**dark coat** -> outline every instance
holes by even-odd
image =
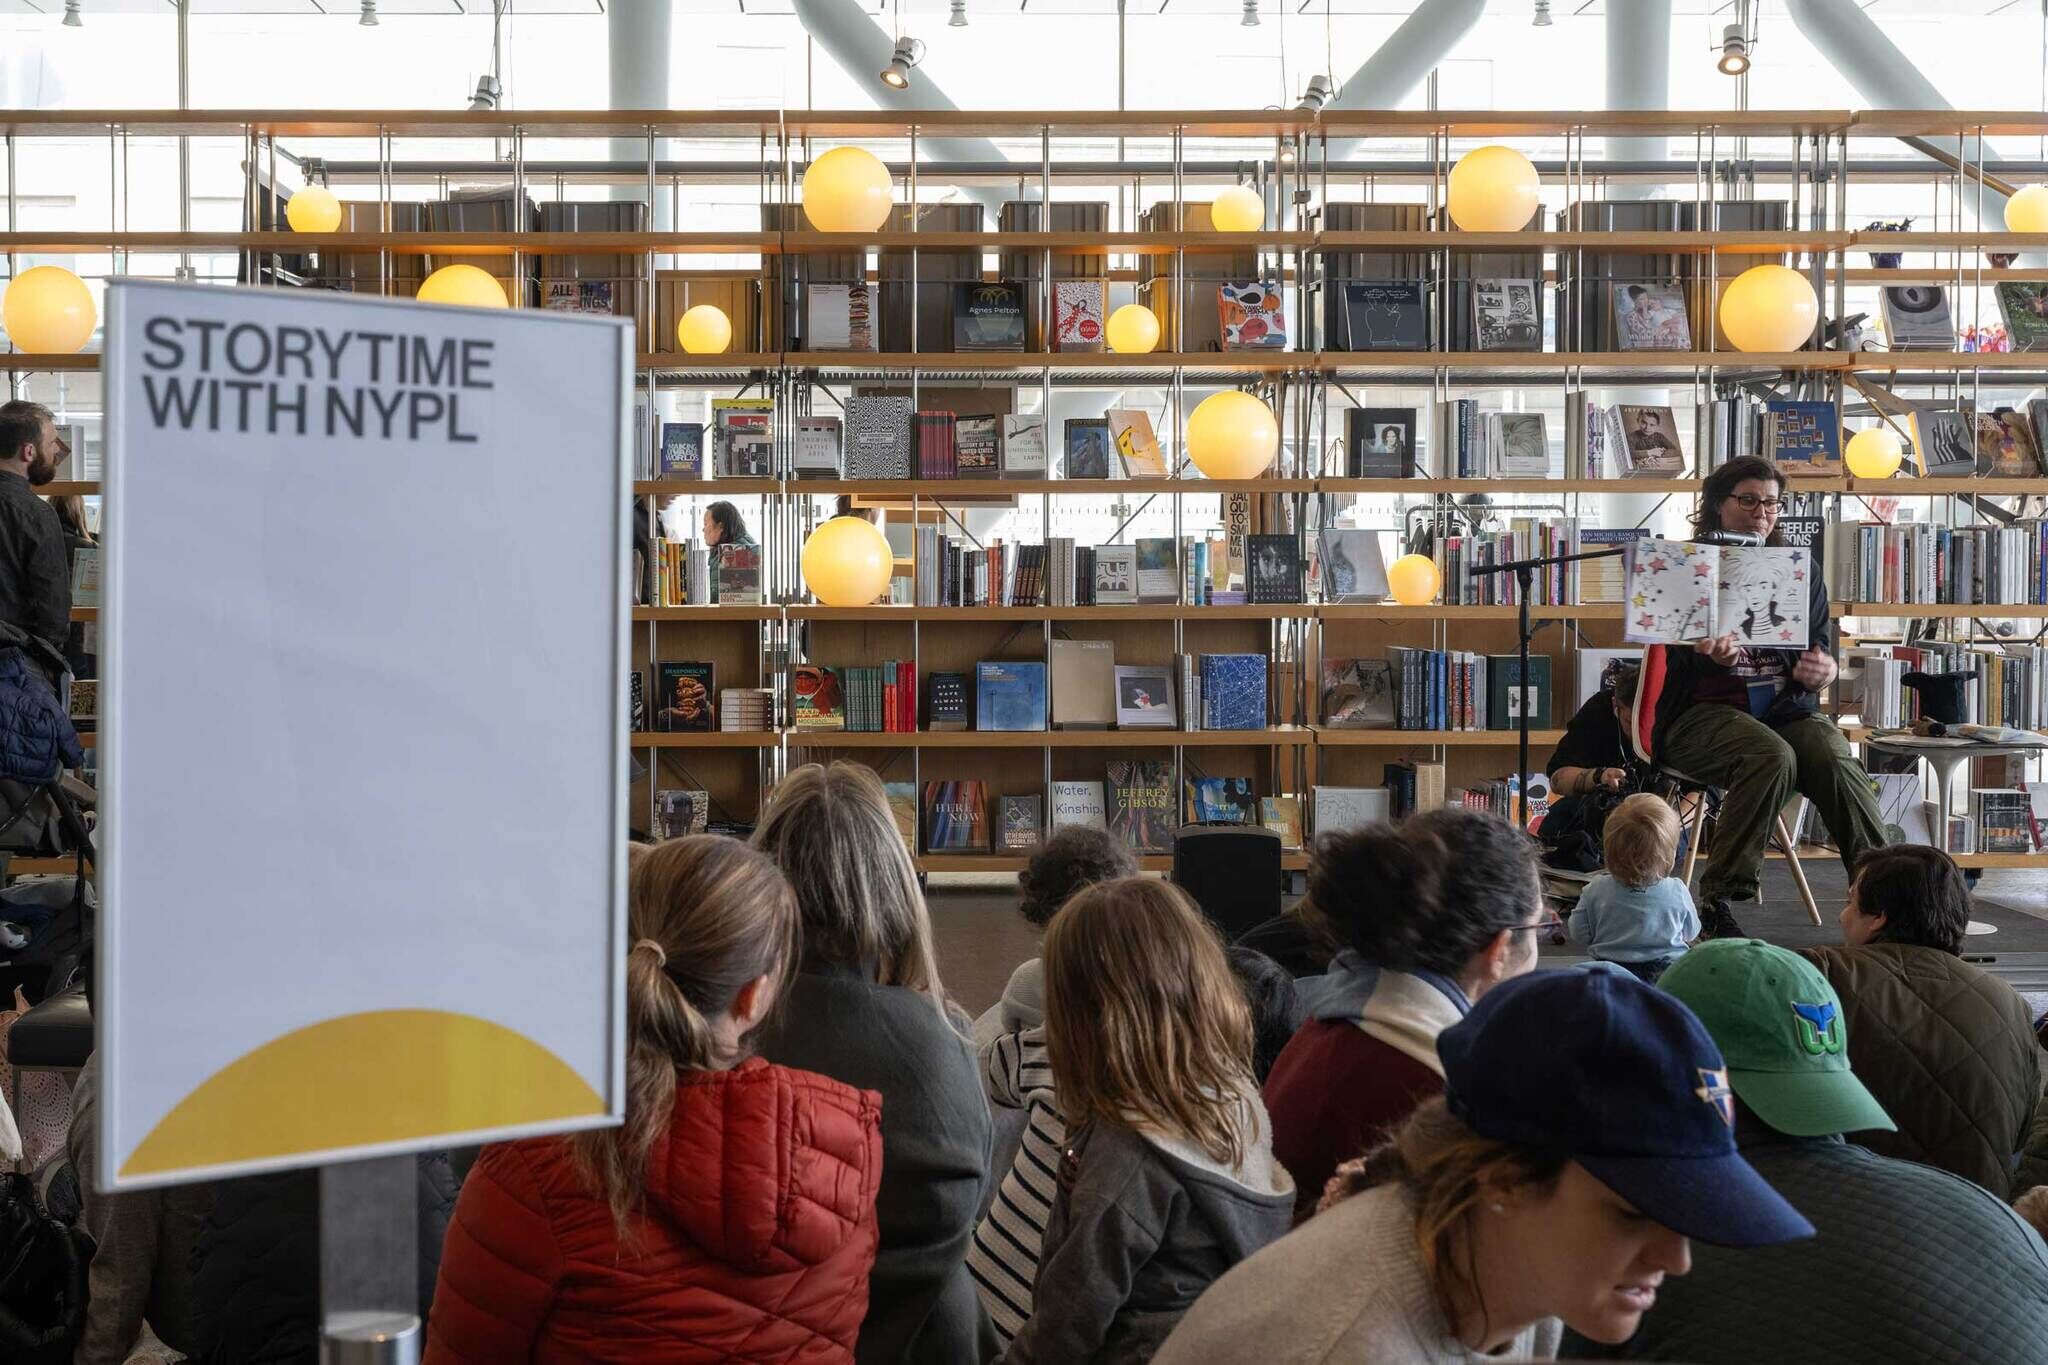
[[[61,769],[78,767],[85,758],[75,730],[43,669],[31,663],[27,648],[36,648],[38,654],[54,658],[49,651],[30,645],[27,637],[12,627],[0,623],[0,778],[36,786],[54,779]]]

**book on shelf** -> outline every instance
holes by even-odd
[[[1442,578],[1442,601],[1448,605],[1511,605],[1517,601],[1515,576],[1507,574],[1474,575],[1473,569],[1533,558],[1576,553],[1579,535],[1576,519],[1512,516],[1503,530],[1438,536],[1430,552]],[[1555,605],[1573,602],[1571,565],[1558,563],[1533,570],[1530,601],[1534,604]]]
[[[1616,425],[1611,433],[1613,446],[1620,456],[1623,476],[1631,478],[1672,478],[1683,474],[1687,468],[1684,450],[1679,438],[1673,409],[1668,406],[1617,404],[1611,409]]]
[[[1267,796],[1260,799],[1260,824],[1279,835],[1284,849],[1299,849],[1303,844],[1303,828],[1299,798],[1292,796]]]
[[[95,730],[98,716],[97,691],[97,680],[88,678],[73,678],[70,683],[66,704],[67,716],[73,723],[75,729],[85,733]]]
[[[1490,699],[1486,656],[1471,652],[1409,647],[1389,648],[1389,673],[1395,729],[1433,731],[1475,731],[1489,728]]]
[[[666,840],[704,833],[709,825],[709,795],[707,791],[696,789],[660,789],[655,794],[655,837]]]
[[[1883,286],[1880,290],[1880,312],[1889,350],[1954,351],[1958,339],[1946,289],[1940,285],[1907,284]]]
[[[1995,284],[1995,297],[2009,337],[2011,350],[2018,352],[2033,351],[2048,343],[2048,284],[2034,282],[2000,281]]]
[[[1484,412],[1478,400],[1466,398],[1441,400],[1433,411],[1430,471],[1441,478],[1519,477],[1544,479],[1550,472],[1547,429],[1542,413]]]
[[[613,282],[608,280],[552,280],[547,282],[543,306],[544,310],[609,316],[615,313]]]
[[[1201,680],[1196,657],[1186,653],[1175,653],[1172,667],[1178,691],[1177,713],[1183,728],[1190,731],[1201,729],[1204,712],[1201,693]]]
[[[1826,554],[1827,518],[1819,515],[1781,516],[1772,538],[1778,546],[1802,549],[1807,552],[1809,565],[1817,572],[1825,572],[1828,561]]]
[[[700,661],[658,661],[653,665],[654,693],[657,705],[654,729],[659,732],[711,731],[717,728],[715,672],[713,663]]]
[[[1590,604],[1619,602],[1623,600],[1627,577],[1627,555],[1580,561],[1577,566],[1578,582],[1577,601]],[[1583,528],[1578,533],[1578,546],[1581,551],[1617,548],[1629,549],[1649,534],[1645,527]]]
[[[2029,818],[2030,832],[2033,842],[2032,851],[2048,850],[2048,782],[2024,782],[2022,786],[2029,799]]]
[[[1583,646],[1575,653],[1577,676],[1577,689],[1574,699],[1574,710],[1583,705],[1602,690],[1610,669],[1619,666],[1640,666],[1643,655],[1642,649]]]
[[[1461,788],[1447,794],[1447,804],[1479,811],[1512,821],[1520,820],[1520,794],[1525,781],[1510,774],[1467,788]],[[1547,775],[1542,773],[1529,774],[1525,784],[1530,788],[1527,812],[1530,823],[1535,824],[1548,809],[1551,791]]]
[[[1136,575],[1137,601],[1144,603],[1175,603],[1179,595],[1179,576],[1176,543],[1172,537],[1139,537],[1136,542]]]
[[[958,417],[955,427],[956,463],[957,476],[964,479],[994,479],[1000,474],[1000,418],[994,415],[964,414]]]
[[[1358,408],[1345,410],[1345,478],[1403,478],[1416,476],[1418,470],[1416,440],[1416,410],[1412,408]]]
[[[1789,476],[1833,476],[1842,473],[1840,414],[1834,402],[1822,400],[1771,400],[1765,403],[1761,451]]]
[[[932,731],[963,731],[969,728],[971,684],[969,674],[948,671],[929,674],[926,704],[926,728]]]
[[[1121,461],[1124,478],[1168,478],[1167,466],[1149,414],[1145,410],[1126,409],[1110,409],[1106,414],[1115,448]]]
[[[1533,279],[1477,279],[1472,282],[1473,332],[1477,350],[1531,352],[1542,350],[1542,325],[1537,303],[1537,282]]]
[[[1176,805],[1173,789],[1173,764],[1165,760],[1120,760],[1105,765],[1106,826],[1137,853],[1162,854],[1172,851]]]
[[[1741,646],[1804,650],[1810,642],[1808,611],[1812,561],[1805,550],[1796,548],[1723,546],[1646,538],[1638,543],[1630,564],[1624,638],[1635,642],[1677,644],[1734,634]]]
[[[845,698],[839,668],[801,663],[792,669],[791,679],[793,723],[798,730],[844,730],[846,726]]]
[[[1197,661],[1197,677],[1199,685],[1201,728],[1207,730],[1263,730],[1267,727],[1268,659],[1264,654],[1230,653],[1201,653]]]
[[[2037,478],[2042,472],[2042,459],[2033,424],[2027,415],[2011,407],[1999,407],[1987,412],[1980,408],[1975,414],[1974,423],[1976,439],[1976,472],[1983,476]]]
[[[1198,777],[1185,782],[1183,820],[1187,824],[1260,825],[1261,807],[1251,779],[1247,777]]]
[[[1388,790],[1382,786],[1377,788],[1318,785],[1311,788],[1311,815],[1314,835],[1319,838],[1326,835],[1354,832],[1393,818],[1392,804]]]
[[[1104,480],[1110,478],[1110,460],[1112,449],[1110,426],[1107,418],[1069,418],[1065,420],[1063,477],[1070,480]]]
[[[637,666],[628,671],[629,730],[637,735],[648,730],[646,698],[647,694],[646,672]],[[77,682],[82,680],[74,680],[73,689],[75,695]]]
[[[774,729],[774,693],[767,688],[740,688],[729,687],[721,689],[719,696],[719,714],[720,730],[727,732],[760,732]]]
[[[912,475],[912,404],[907,395],[855,394],[847,400],[845,430],[846,477],[850,479],[909,479]]]
[[[956,415],[948,410],[919,410],[914,414],[913,423],[918,458],[917,477],[926,480],[949,479],[957,477]]]
[[[1545,416],[1540,413],[1505,413],[1488,414],[1490,458],[1486,463],[1494,478],[1545,478],[1550,471]]]
[[[1108,605],[1136,603],[1139,599],[1137,585],[1137,548],[1132,545],[1105,545],[1095,547],[1093,591],[1095,603]]]
[[[1398,820],[1414,813],[1442,808],[1448,800],[1446,765],[1441,762],[1403,760],[1383,766],[1383,791],[1387,794],[1389,814],[1387,818]]]
[[[1004,478],[1044,478],[1047,474],[1046,419],[1040,414],[1006,414],[1001,420],[1000,473]]]
[[[1317,534],[1312,572],[1322,601],[1342,603],[1367,603],[1384,601],[1389,592],[1379,530],[1354,528],[1327,528]]]
[[[976,729],[984,731],[1041,731],[1046,729],[1046,664],[1042,661],[983,661],[976,664]]]
[[[1976,851],[1983,853],[2028,853],[2034,851],[2030,798],[2026,790],[2004,790],[1975,788],[1969,792],[1969,818],[1976,831]]]
[[[1517,686],[1521,678],[1521,659],[1515,654],[1491,655],[1486,658],[1487,694],[1487,726],[1494,730],[1516,730],[1526,707],[1531,729],[1549,729],[1552,724],[1552,659],[1548,654],[1532,653],[1529,658],[1529,675],[1526,685]]]
[[[1282,283],[1276,279],[1244,282],[1225,281],[1217,286],[1217,294],[1222,348],[1227,351],[1255,349],[1285,349],[1288,338]]]
[[[1969,404],[1965,402],[1954,407],[1917,407],[1908,421],[1912,439],[1909,450],[1915,468],[1922,477],[1968,476],[1976,469],[1976,446],[1973,417]]]
[[[1346,349],[1353,351],[1421,351],[1429,349],[1427,304],[1424,295],[1425,283],[1417,280],[1366,280],[1344,282],[1343,293]]]
[[[721,605],[760,605],[762,601],[762,572],[761,551],[757,546],[733,544],[717,546],[715,559],[716,601]]]
[[[886,780],[883,784],[886,798],[898,831],[906,847],[913,855],[917,852],[919,833],[919,797],[916,782]]]
[[[1693,349],[1690,324],[1683,290],[1674,284],[1645,281],[1628,283],[1616,282],[1609,287],[1616,324],[1615,332],[1619,349],[1625,351],[1689,351]]]
[[[2048,600],[2048,523],[2030,518],[2008,526],[1986,525],[1951,527],[1929,523],[1850,523],[1837,528],[1840,550],[1831,568],[1830,589],[1848,601],[1908,604],[1978,604],[1991,608],[2007,604],[2038,604]]]
[[[1298,538],[1290,534],[1256,534],[1247,536],[1248,580],[1248,601],[1253,604],[1274,604],[1297,603],[1304,601],[1303,569]]]
[[[1008,851],[1031,851],[1040,844],[1042,836],[1041,797],[1035,794],[1004,795],[999,798],[999,823],[1003,850]]]
[[[954,284],[953,340],[955,349],[962,352],[1023,351],[1026,337],[1024,287],[1016,281],[962,282]]]
[[[990,833],[986,787],[980,780],[954,781],[929,781],[924,784],[925,823],[925,851],[932,854],[990,852]]]
[[[1059,352],[1101,352],[1105,347],[1105,286],[1102,280],[1060,280],[1053,282],[1054,327],[1052,349]]]
[[[1730,397],[1709,399],[1696,404],[1694,441],[1699,471],[1704,475],[1736,458],[1758,454],[1762,447],[1763,405],[1745,393]]]
[[[910,705],[916,690],[914,665],[908,661],[889,660],[877,665],[846,665],[838,667],[840,686],[844,699],[844,729],[851,732],[908,732],[915,729],[915,717]]]
[[[716,398],[712,400],[714,469],[718,477],[773,477],[773,403],[770,399]]]
[[[1322,678],[1319,713],[1323,727],[1341,729],[1390,729],[1395,727],[1396,719],[1391,666],[1387,660],[1362,658],[1345,659],[1325,658],[1322,662]]]
[[[1051,722],[1055,729],[1107,729],[1116,721],[1114,643],[1108,640],[1054,638],[1051,642],[1050,690]]]
[[[1106,829],[1105,785],[1100,781],[1056,781],[1051,784],[1050,822],[1054,830],[1072,826]]]
[[[1177,724],[1173,670],[1167,666],[1147,664],[1139,665],[1113,664],[1116,722],[1119,729],[1174,729]]]
[[[795,428],[793,455],[793,471],[797,479],[815,478],[836,479],[841,475],[842,423],[839,417],[827,415],[798,417]]]
[[[69,580],[71,606],[78,608],[97,608],[100,604],[101,567],[100,562],[100,547],[95,544],[81,544],[70,551]]]
[[[811,284],[807,288],[807,315],[806,348],[813,351],[874,352],[876,348],[876,301],[874,287],[864,282]]]
[[[659,479],[697,480],[703,478],[703,439],[704,427],[701,422],[662,422],[660,449],[656,475]]]

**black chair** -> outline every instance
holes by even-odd
[[[1243,825],[1189,825],[1176,832],[1171,876],[1230,941],[1281,912],[1282,843],[1279,834],[1263,827]]]

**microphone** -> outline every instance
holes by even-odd
[[[1763,546],[1763,537],[1755,533],[1719,530],[1700,533],[1696,538],[1698,542],[1725,546],[1758,547]]]

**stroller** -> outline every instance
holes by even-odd
[[[60,696],[68,685],[63,655],[51,644],[0,622],[0,859],[75,856],[76,870],[69,883],[45,881],[0,892],[0,992],[9,995],[18,984],[33,1003],[66,987],[90,969],[92,932],[89,872],[94,846],[85,813],[96,805],[96,791],[69,771],[81,765],[85,754]]]

